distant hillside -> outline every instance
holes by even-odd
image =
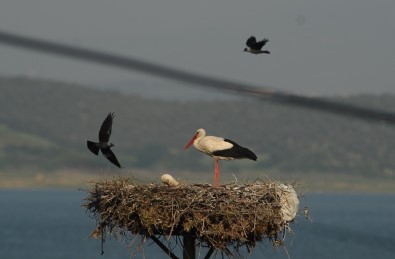
[[[302,109],[272,104],[251,99],[220,101],[199,101],[187,102],[146,99],[137,96],[127,95],[112,91],[103,91],[72,84],[22,78],[4,78],[0,79],[0,135],[0,169],[31,165],[49,170],[60,167],[99,168],[107,165],[106,159],[94,157],[86,148],[86,139],[96,140],[99,128],[106,115],[110,112],[115,112],[112,141],[115,145],[114,150],[122,164],[127,167],[200,170],[213,167],[211,159],[193,150],[184,151],[183,147],[199,127],[205,128],[208,134],[227,137],[251,148],[258,156],[258,162],[234,162],[221,164],[228,170],[237,170],[243,168],[262,170],[280,170],[286,172],[330,172],[387,175],[395,174],[395,128],[391,126]],[[384,95],[380,96],[366,95],[338,99],[341,101],[350,102],[365,106],[395,111],[395,96]]]

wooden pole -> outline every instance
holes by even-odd
[[[211,246],[208,252],[204,258],[205,259],[209,259],[213,253],[215,249],[212,247]]]
[[[172,259],[179,259],[178,257],[174,255],[175,254],[171,252],[158,238],[155,238],[157,237],[153,235],[149,237],[151,238],[151,239]]]
[[[196,255],[195,249],[196,251],[195,242],[195,237],[188,235],[184,235],[183,238],[183,259],[195,259],[195,253]]]

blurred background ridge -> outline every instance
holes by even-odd
[[[324,98],[311,97],[278,91],[270,88],[252,85],[240,82],[235,82],[223,79],[203,75],[172,68],[129,57],[125,57],[109,53],[64,44],[15,34],[8,32],[0,31],[0,43],[41,52],[63,56],[102,64],[140,72],[177,81],[181,81],[196,86],[210,88],[220,91],[227,91],[255,97],[279,103],[307,108],[366,119],[375,120],[391,123],[395,123],[395,113],[374,109],[366,108],[349,104],[332,101]]]

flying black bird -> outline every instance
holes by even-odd
[[[269,41],[267,38],[265,38],[261,41],[257,42],[255,36],[251,36],[251,37],[247,39],[246,44],[248,48],[245,48],[244,50],[245,52],[249,52],[253,54],[259,54],[266,53],[264,54],[269,54],[271,53],[267,50],[261,50],[264,45]]]
[[[111,143],[109,141],[111,135],[113,118],[115,117],[114,113],[109,113],[105,120],[103,122],[100,129],[99,134],[99,142],[93,142],[88,140],[87,142],[87,146],[90,151],[96,155],[98,155],[99,151],[100,149],[102,153],[111,163],[112,163],[118,167],[121,168],[121,166],[116,157],[114,153],[111,151],[110,147],[111,147],[115,146]]]

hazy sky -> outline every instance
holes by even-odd
[[[0,0],[0,30],[8,31],[111,52],[218,77],[268,86],[283,90],[306,94],[314,94],[395,93],[395,0],[243,0],[156,0],[69,0],[65,1],[47,0]],[[0,45],[0,75],[29,75],[94,85],[104,85],[149,77],[140,74],[28,51]],[[253,34],[260,39],[266,36],[270,40],[266,47],[273,54],[267,55],[254,55],[243,52],[246,39]]]

